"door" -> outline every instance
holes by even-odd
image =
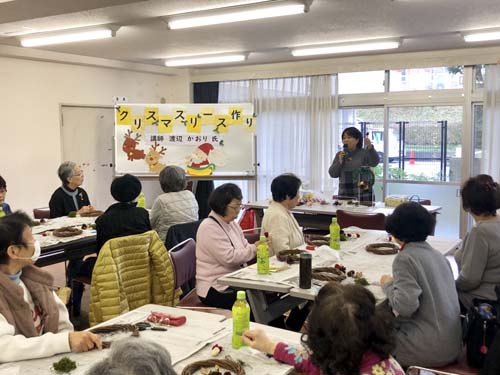
[[[82,186],[87,192],[91,202],[97,209],[104,210],[113,202],[110,192],[110,187],[114,174],[113,156],[114,112],[113,107],[95,107],[61,106],[62,124],[61,132],[62,146],[62,161],[70,160],[80,164],[84,173],[84,182]]]

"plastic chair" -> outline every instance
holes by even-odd
[[[176,288],[182,287],[189,281],[194,279],[196,275],[196,242],[191,238],[190,238],[180,243],[169,251],[174,266],[175,274],[175,284]]]
[[[44,207],[42,208],[37,208],[33,209],[33,215],[35,219],[49,219],[50,217],[50,211],[49,207]]]
[[[196,273],[196,243],[191,237],[176,246],[170,250],[170,257],[171,257],[175,272],[175,282],[176,288],[181,287],[189,283],[189,281],[195,279]],[[208,306],[202,303],[196,292],[196,288],[194,288],[188,292],[187,292],[176,307],[220,314],[226,316],[227,318],[231,317],[231,311]]]
[[[336,212],[338,223],[341,229],[351,226],[355,226],[364,229],[385,230],[385,217],[384,213],[368,214],[354,212],[350,212],[342,210],[337,210]]]

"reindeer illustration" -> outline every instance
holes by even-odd
[[[139,144],[139,140],[141,136],[140,134],[136,134],[135,138],[132,138],[133,131],[128,130],[123,143],[122,150],[127,154],[127,158],[129,161],[145,159],[145,155],[144,150],[136,149],[137,145]]]
[[[159,144],[155,141],[154,145],[151,145],[151,147],[149,151],[146,156],[146,162],[149,166],[149,168],[150,172],[157,173],[161,172],[161,171],[165,166],[166,165],[159,162],[162,156],[165,155],[167,148],[161,146],[161,148],[158,152],[157,147],[158,149]]]

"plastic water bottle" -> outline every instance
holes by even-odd
[[[6,216],[2,206],[0,204],[0,217],[2,217]]]
[[[141,190],[141,194],[140,192],[137,202],[137,207],[147,208],[146,207],[146,201],[144,193]]]
[[[257,248],[257,273],[260,274],[269,274],[269,252],[268,247],[265,236],[260,236],[260,240],[258,245]]]
[[[237,291],[237,299],[233,305],[232,310],[233,327],[232,344],[233,349],[239,349],[240,347],[245,345],[242,339],[243,332],[249,329],[250,323],[250,309],[249,305],[246,300],[246,295],[245,291]]]
[[[330,237],[330,246],[331,248],[336,250],[340,250],[340,227],[337,221],[336,217],[332,217],[332,222],[329,227]]]

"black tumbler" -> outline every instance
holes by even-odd
[[[300,264],[299,287],[303,289],[311,289],[312,267],[312,258],[311,254],[307,253],[300,253]]]

